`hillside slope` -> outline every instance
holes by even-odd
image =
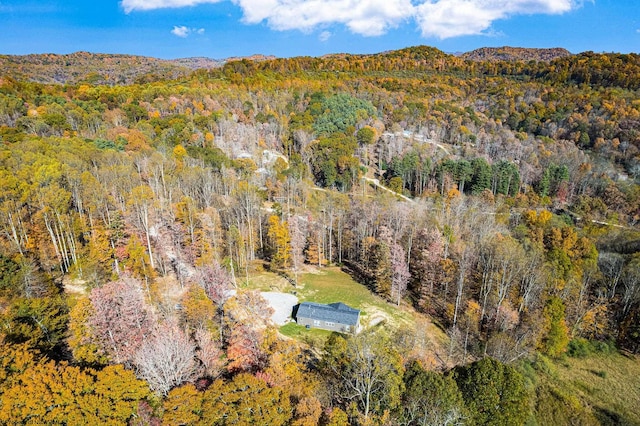
[[[555,59],[573,55],[569,51],[563,48],[524,48],[505,46],[503,47],[488,47],[476,49],[461,55],[462,58],[475,61],[532,61],[530,60],[549,62]]]
[[[84,52],[77,52],[63,55],[53,54],[33,54],[20,56],[12,55],[0,55],[0,67],[5,75],[18,79],[42,83],[74,84],[82,82],[111,85],[120,84],[130,84],[143,76],[153,74],[156,79],[171,79],[187,73],[191,70],[186,66],[169,61],[153,58],[140,56],[113,54],[100,54]]]

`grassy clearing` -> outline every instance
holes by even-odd
[[[633,356],[627,356],[617,353],[610,354],[598,354],[583,358],[567,358],[557,366],[558,379],[572,392],[591,407],[595,416],[602,424],[631,425],[640,425],[640,358]]]
[[[612,425],[640,425],[640,357],[626,356],[615,351],[606,350],[578,358],[568,357],[556,361],[540,356],[532,365],[536,371],[524,369],[525,375],[535,383],[535,420],[530,425],[567,424],[586,426]]]
[[[271,291],[290,292],[293,288],[285,278],[274,273],[264,271],[266,272],[255,273],[249,277],[248,285],[244,279],[239,284],[239,286],[261,291]]]
[[[325,304],[337,302],[342,302],[361,311],[361,323],[365,326],[382,323],[396,326],[413,323],[414,317],[413,313],[401,307],[397,307],[371,292],[367,287],[353,280],[352,277],[337,267],[331,267],[301,275],[298,286],[294,289],[300,301],[312,301]]]
[[[299,275],[298,285],[295,287],[281,276],[270,272],[261,272],[250,276],[248,283],[243,285],[249,288],[264,291],[277,291],[296,294],[300,301],[312,301],[320,303],[326,303],[342,302],[361,311],[361,317],[363,321],[381,317],[386,321],[397,323],[398,321],[407,323],[413,320],[412,313],[397,307],[374,294],[365,286],[353,280],[351,276],[336,267],[330,267]]]
[[[309,301],[328,304],[328,303],[341,302],[361,311],[361,325],[366,328],[388,328],[392,329],[402,327],[415,328],[431,350],[438,350],[444,346],[443,342],[448,341],[447,336],[426,317],[415,312],[411,306],[402,303],[399,307],[374,294],[365,286],[353,280],[351,276],[337,267],[313,268],[299,276],[298,283],[296,287],[280,276],[270,272],[254,273],[249,279],[247,288],[256,289],[263,291],[276,291],[295,294],[300,302]],[[289,323],[280,328],[281,334],[307,343],[312,347],[321,348],[330,332],[317,329],[307,329],[294,323]]]

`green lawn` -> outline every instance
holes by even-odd
[[[298,287],[292,290],[296,292],[300,302],[309,301],[327,304],[337,302],[342,302],[354,308],[361,310],[361,321],[365,326],[371,321],[378,321],[391,322],[396,324],[413,322],[413,315],[406,310],[399,308],[374,294],[365,286],[353,280],[352,277],[337,267],[327,267],[311,273],[300,275]]]
[[[352,277],[337,267],[328,267],[315,270],[312,272],[301,274],[298,279],[298,285],[295,287],[282,277],[270,272],[260,272],[249,277],[248,288],[256,289],[262,291],[277,291],[296,294],[300,302],[309,301],[328,304],[328,303],[341,302],[361,311],[361,323],[366,326],[372,323],[391,323],[396,325],[413,323],[413,315],[410,310],[399,308],[374,294],[365,286],[353,280]],[[280,332],[291,337],[310,334],[304,330],[295,330],[294,323],[286,326]]]
[[[295,287],[281,276],[267,271],[255,273],[249,277],[248,288],[264,291],[276,291],[295,294],[301,302],[308,301],[329,304],[327,303],[341,302],[361,311],[360,323],[365,328],[385,328],[391,330],[405,327],[409,330],[419,328],[428,340],[427,344],[431,349],[443,347],[448,340],[447,335],[427,318],[417,313],[405,302],[399,307],[374,294],[365,286],[353,280],[351,276],[343,271],[338,267],[312,269],[298,277],[298,283]],[[317,349],[322,348],[326,339],[332,332],[316,329],[307,329],[294,323],[289,323],[279,328],[280,334],[304,342]]]

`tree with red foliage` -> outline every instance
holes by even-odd
[[[93,289],[89,297],[94,311],[87,321],[94,334],[95,342],[112,361],[118,363],[130,363],[146,336],[150,335],[153,322],[151,314],[144,301],[140,285],[135,279],[125,278],[120,280],[108,283],[101,287]]]

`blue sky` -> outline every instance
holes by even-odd
[[[220,58],[249,55],[258,53],[283,57],[344,52],[355,53],[373,53],[421,44],[433,46],[447,52],[463,52],[486,46],[563,47],[574,53],[590,50],[600,52],[640,53],[640,0],[49,0],[0,0],[0,54],[67,53],[78,51],[133,54],[166,58],[201,56]]]

